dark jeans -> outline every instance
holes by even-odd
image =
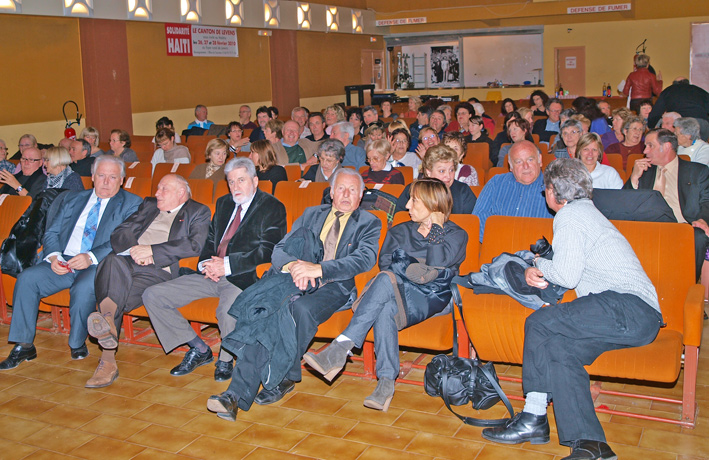
[[[532,392],[550,393],[553,405],[560,442],[565,446],[578,439],[605,441],[605,435],[596,415],[590,389],[590,378],[583,366],[592,364],[604,351],[645,345],[654,341],[662,322],[661,315],[637,296],[607,291],[578,298],[574,301],[539,309],[526,319],[523,362],[523,385],[525,393]]]

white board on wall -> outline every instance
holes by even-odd
[[[693,23],[691,27],[690,66],[690,82],[694,85],[701,87],[709,92],[709,23]]]
[[[534,85],[539,79],[543,61],[543,46],[541,34],[530,34],[528,35],[505,35],[471,36],[463,38],[463,45],[464,85],[468,87],[477,87],[486,86],[488,82],[500,80],[505,84],[514,85],[520,85],[529,80]]]

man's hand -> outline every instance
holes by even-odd
[[[2,170],[0,173],[0,183],[9,185],[11,188],[16,189],[20,186],[19,182],[10,171]]]
[[[216,256],[212,256],[211,260],[204,261],[202,265],[205,278],[208,278],[217,283],[221,277],[225,276],[224,259]]]
[[[53,256],[49,258],[51,266],[52,271],[58,275],[64,275],[68,273],[69,273],[69,268],[61,264],[57,256]]]
[[[709,236],[709,226],[705,220],[703,219],[699,219],[697,220],[692,222],[691,225],[696,228],[698,228],[705,232],[706,235]]]
[[[152,247],[149,245],[139,245],[141,244],[133,246],[130,250],[130,255],[136,264],[141,265],[147,265],[151,264],[153,260],[153,256]]]
[[[289,271],[296,286],[301,290],[306,290],[310,283],[313,287],[317,287],[317,278],[322,278],[322,269],[321,265],[299,260],[298,260],[289,266]]]
[[[87,268],[92,265],[92,261],[90,257],[87,253],[82,253],[73,257],[67,261],[68,267],[73,270],[83,270]]]
[[[633,167],[631,174],[631,182],[634,188],[638,189],[638,183],[639,179],[645,171],[646,171],[650,168],[651,164],[650,160],[646,158],[643,158],[636,161]]]
[[[548,286],[548,282],[543,279],[543,275],[542,271],[535,267],[530,267],[525,270],[525,280],[529,286],[536,287],[542,289],[546,288]]]

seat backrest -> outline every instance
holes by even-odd
[[[82,183],[85,189],[87,190],[93,188],[93,181],[92,177],[88,176],[81,176]]]
[[[258,186],[259,189],[264,192],[270,194],[272,194],[273,186],[272,182],[270,181],[259,181]],[[222,195],[215,196],[215,199],[224,194],[222,192]],[[227,187],[228,189],[228,184]]]
[[[31,196],[22,196],[0,195],[0,242],[4,241],[9,235],[10,231],[14,225],[19,219],[32,202]]]
[[[409,166],[399,166],[394,169],[396,169],[400,171],[404,177],[405,184],[409,184],[414,181],[413,180],[414,178],[413,167]]]
[[[223,196],[230,193],[227,181],[221,181],[215,186],[214,197],[214,201]],[[262,183],[268,184],[268,194],[271,190],[271,185],[270,181],[259,181],[259,189]]]
[[[194,164],[170,163],[160,163],[156,165],[153,173],[151,193],[154,195],[157,190],[157,187],[161,179],[168,174],[176,174],[181,176],[186,179],[188,178],[195,166]]]
[[[625,170],[629,173],[631,173],[634,166],[636,160],[641,159],[645,157],[644,154],[629,154],[627,158],[627,162]]]
[[[288,164],[283,166],[286,172],[288,181],[295,181],[301,178],[302,172],[300,165],[296,164]]]
[[[509,172],[508,168],[502,167],[494,167],[489,170],[488,170],[485,177],[485,183],[487,184],[490,180],[490,179],[496,175],[500,174],[504,174],[508,172]]]
[[[514,253],[520,250],[529,250],[530,246],[544,235],[551,243],[553,219],[545,218],[529,218],[505,216],[491,216],[486,220],[482,246],[480,252],[480,264],[489,263],[495,257],[504,252]]]
[[[389,194],[393,196],[398,197],[402,195],[405,185],[397,184],[375,184],[370,188],[373,188]]]
[[[489,159],[489,144],[485,142],[481,142],[477,143],[467,143],[467,152],[462,162],[475,167],[479,171],[486,171],[490,169],[492,165]]]
[[[288,230],[292,227],[293,222],[300,216],[307,207],[314,206],[321,204],[324,190],[329,187],[329,183],[325,182],[290,182],[282,181],[279,182],[274,195],[277,199],[283,203],[286,209]]]
[[[126,177],[141,177],[152,178],[152,164],[148,161],[146,162],[138,162],[126,163]]]
[[[207,145],[215,136],[189,136],[186,141],[184,145],[188,148],[193,163],[195,163],[195,152],[201,152],[201,158],[204,159],[204,153],[206,149]]]
[[[192,192],[192,199],[200,203],[207,205],[213,203],[214,182],[209,179],[187,179],[189,185]]]
[[[612,221],[615,226],[627,239],[641,263],[646,273],[656,289],[664,319],[667,324],[667,328],[681,332],[684,330],[684,304],[689,287],[695,283],[695,270],[694,237],[693,228],[687,224],[650,222]]]
[[[151,196],[151,179],[148,177],[126,177],[123,187],[125,190],[130,192],[142,198],[147,198],[145,197]]]
[[[624,174],[625,170],[623,168],[622,156],[619,154],[610,153],[605,155],[608,163],[611,166],[620,174],[622,171]]]

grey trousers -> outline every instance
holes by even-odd
[[[221,336],[225,338],[235,327],[236,319],[229,315],[229,310],[235,300],[242,290],[230,282],[225,277],[221,277],[217,283],[199,274],[183,275],[175,279],[152,286],[146,289],[142,297],[144,306],[148,312],[153,327],[164,349],[167,353],[193,339],[197,336],[187,320],[183,317],[178,308],[198,299],[214,297],[219,299],[216,315]],[[223,361],[229,361],[233,359],[232,355],[221,349],[219,359]]]

